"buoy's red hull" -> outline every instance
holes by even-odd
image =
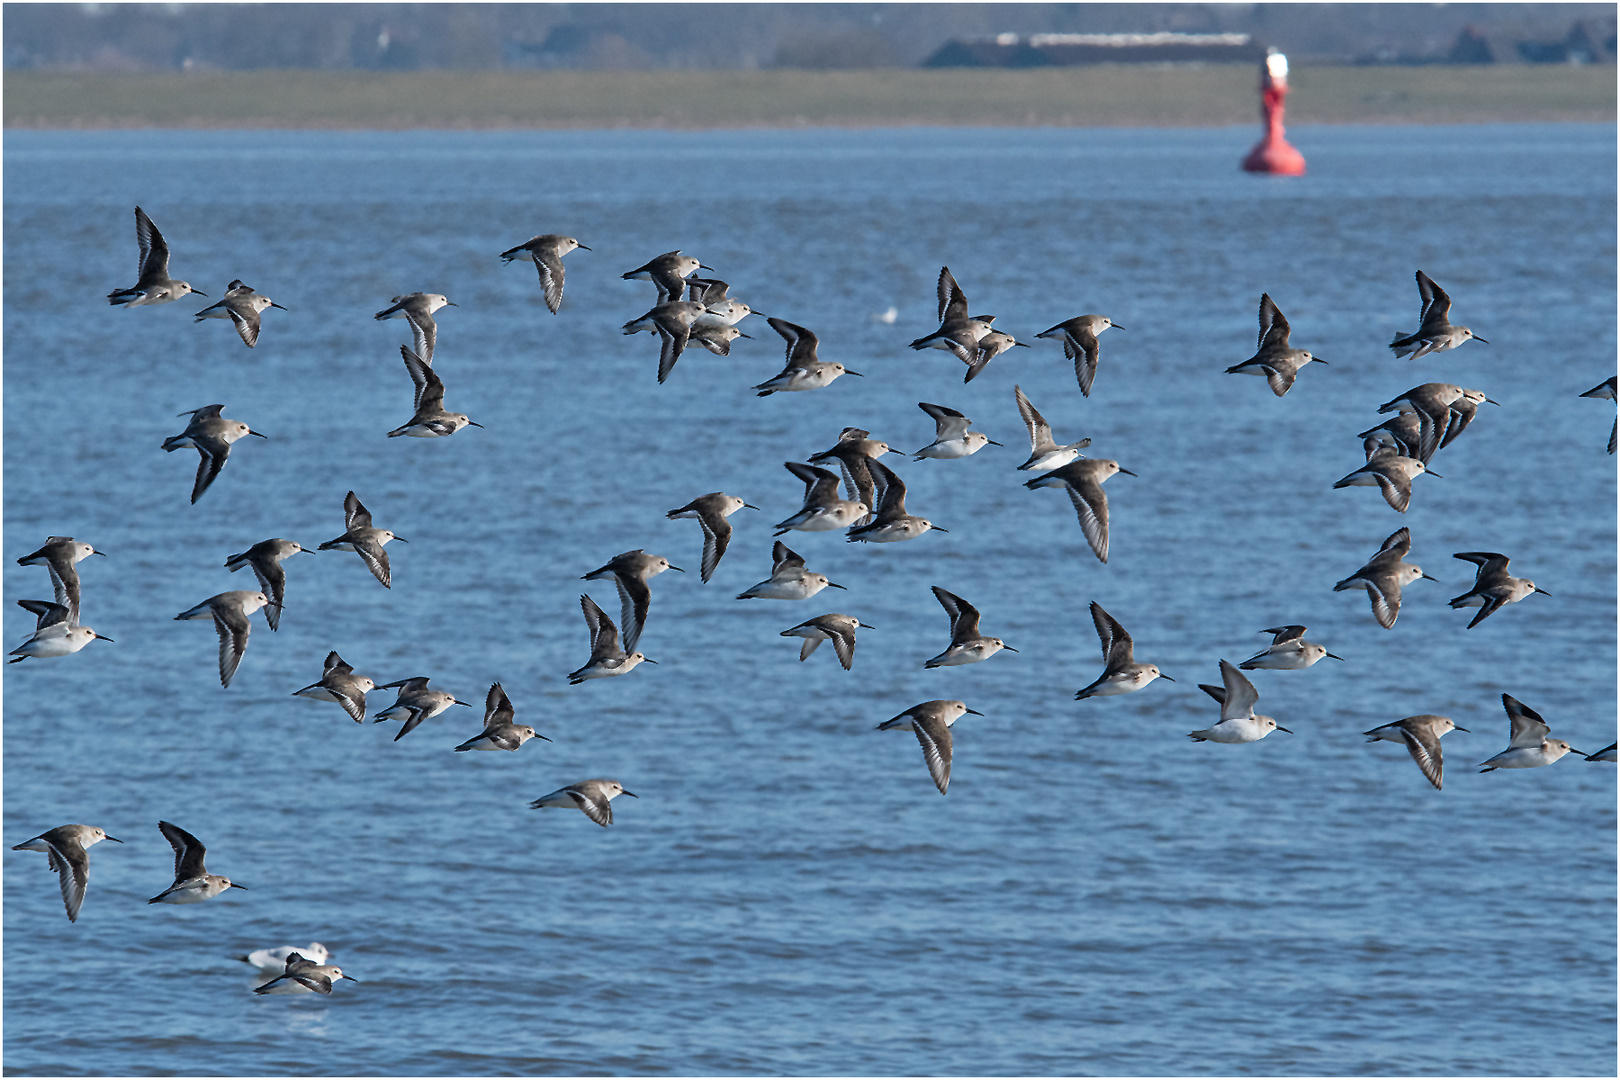
[[[1303,175],[1307,168],[1302,154],[1287,141],[1283,132],[1284,101],[1288,88],[1285,80],[1274,80],[1263,74],[1262,89],[1262,115],[1267,127],[1267,134],[1249,153],[1241,165],[1245,171],[1278,175]]]

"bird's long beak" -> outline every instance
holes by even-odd
[[[453,703],[459,705],[470,707],[472,707],[471,703],[464,702],[457,699],[453,699]]]
[[[268,436],[262,434],[249,428],[249,434],[262,438],[268,439]]]
[[[590,251],[592,249],[585,245],[576,243],[577,248],[581,250],[585,250]]]
[[[350,981],[360,982],[360,980],[355,979],[352,977],[345,974],[340,976],[340,978]]]
[[[751,504],[743,503],[742,508],[748,508],[758,510],[761,509]]]
[[[1420,576],[1423,579],[1434,581],[1440,580],[1425,573],[1421,573]]]
[[[1544,594],[1542,595],[1552,595],[1541,588],[1537,587],[1532,589],[1534,592]]]
[[[1286,733],[1293,734],[1291,730],[1281,726],[1281,725],[1276,726],[1276,730]]]
[[[1169,681],[1173,682],[1177,681],[1171,677],[1162,673],[1159,676],[1159,678]]]
[[[846,368],[844,373],[849,375],[853,375],[859,377],[864,377],[862,373]]]
[[[655,664],[659,663],[651,658],[643,656],[642,662]]]
[[[98,550],[92,549],[92,554],[99,555],[105,557],[106,553],[102,551]]]
[[[1119,329],[1123,330],[1127,328],[1125,328],[1119,324],[1111,321],[1110,324],[1110,328],[1115,329]]]
[[[1477,335],[1473,335],[1473,339],[1482,343],[1489,344],[1489,341],[1480,337],[1476,334]],[[1495,404],[1495,402],[1492,403]]]
[[[114,842],[123,843],[122,841],[114,837],[110,836],[105,836],[105,840],[109,840]]]
[[[876,627],[863,623],[859,622],[856,624],[860,627],[870,629],[875,629]]]
[[[635,797],[640,798],[636,794],[627,790],[621,790],[621,794],[626,795],[631,797]]]
[[[950,531],[942,527],[931,525],[931,531],[941,532],[943,533],[947,533]]]
[[[1463,728],[1455,725],[1453,730],[1460,731],[1467,733],[1471,733],[1469,729]]]
[[[1006,651],[1018,652],[1020,651],[1010,646],[1003,645],[1002,648]]]
[[[396,541],[401,542],[409,542],[404,538],[396,535],[392,538]]]
[[[270,306],[281,310],[289,310],[281,305],[272,301]]]
[[[1013,347],[1032,347],[1022,342],[1015,341],[1013,344]]]
[[[1119,468],[1118,472],[1135,477],[1139,475],[1131,471],[1123,468]]]
[[[484,426],[475,421],[468,420],[468,426],[477,426],[483,428]]]
[[[460,306],[454,302],[447,300],[446,301],[446,305],[451,306]]]
[[[246,892],[246,887],[233,882],[227,887],[232,888],[242,889]]]
[[[104,640],[111,642],[114,640],[99,634],[92,635],[97,639]]]
[[[1312,358],[1312,362],[1320,362],[1325,364],[1329,363],[1322,358],[1313,356]]]
[[[828,587],[832,587],[847,591],[844,586],[833,583],[829,581],[827,584]]]
[[[545,741],[552,741],[547,737],[537,732],[536,731],[535,736]]]
[[[738,336],[742,338],[747,338],[753,340],[752,336],[745,333],[739,331]]]
[[[686,572],[682,568],[672,565],[668,568],[680,572]]]
[[[1325,652],[1325,656],[1338,660],[1342,661],[1345,659],[1329,652]]]
[[[1004,445],[992,439],[986,439],[988,445],[1004,446]]]
[[[968,708],[964,711],[969,714],[984,716],[984,714],[974,709]]]
[[[1425,474],[1433,476],[1437,478],[1444,478],[1441,474],[1435,473],[1431,470],[1425,467]]]

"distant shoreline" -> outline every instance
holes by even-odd
[[[453,71],[393,72],[262,71],[122,74],[14,71],[4,73],[4,125],[9,129],[272,128],[345,130],[662,128],[667,129],[930,126],[1212,127],[1258,123],[1257,71],[1246,65],[1169,66],[1102,65],[1086,67],[1021,69],[871,69],[840,71]],[[1493,65],[1478,66],[1295,68],[1287,116],[1292,124],[1559,122],[1615,122],[1617,69],[1612,66]]]

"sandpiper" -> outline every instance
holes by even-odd
[[[880,440],[871,439],[867,430],[847,426],[842,432],[837,443],[827,450],[810,456],[807,460],[814,463],[835,459],[839,461],[848,498],[863,503],[869,508],[876,504],[876,486],[867,463],[888,453],[901,453]]]
[[[965,714],[984,716],[980,712],[967,707],[963,701],[942,699],[922,703],[877,726],[877,730],[904,730],[914,732],[922,749],[932,778],[941,795],[946,794],[950,778],[952,759],[952,725]]]
[[[839,494],[839,477],[828,470],[790,460],[783,465],[807,485],[802,507],[798,512],[776,525],[774,535],[779,536],[790,530],[813,532],[847,528],[870,513],[870,503],[853,499],[840,499]]]
[[[773,547],[773,566],[771,576],[738,595],[737,599],[759,598],[789,600],[802,600],[813,596],[826,587],[845,589],[821,574],[807,571],[804,559],[780,541],[775,541]]]
[[[913,461],[925,458],[961,458],[975,453],[986,445],[1002,445],[981,432],[969,431],[970,420],[958,411],[941,405],[919,402],[917,406],[933,419],[936,425],[936,437],[934,442],[916,452]]]
[[[52,582],[56,603],[68,608],[70,622],[76,623],[79,615],[80,593],[80,580],[76,564],[92,554],[106,556],[87,543],[76,541],[70,536],[50,536],[41,548],[17,560],[17,565],[43,565],[48,569]]]
[[[1562,740],[1548,738],[1550,728],[1539,714],[1504,692],[1501,701],[1510,721],[1510,747],[1482,764],[1481,773],[1503,768],[1530,768],[1552,764],[1569,753],[1583,754]]]
[[[1103,563],[1107,562],[1109,547],[1109,512],[1107,496],[1102,489],[1103,482],[1117,473],[1133,476],[1137,475],[1110,459],[1078,459],[1024,483],[1027,488],[1049,487],[1065,489],[1076,511],[1081,529],[1096,557]]]
[[[1352,575],[1336,583],[1333,591],[1341,591],[1364,585],[1369,597],[1374,615],[1382,627],[1389,630],[1395,623],[1400,609],[1402,588],[1418,579],[1437,580],[1426,574],[1416,565],[1402,561],[1412,548],[1409,529],[1404,527],[1387,537],[1378,553]]]
[[[1105,316],[1089,314],[1067,320],[1035,336],[1063,341],[1066,356],[1073,361],[1078,384],[1084,396],[1089,396],[1098,365],[1099,351],[1098,335],[1110,328],[1126,329]]]
[[[1464,388],[1454,384],[1426,383],[1411,389],[1379,407],[1380,415],[1396,411],[1416,413],[1419,421],[1418,458],[1426,464],[1438,449],[1449,445],[1471,422],[1480,403],[1499,404],[1480,391]]]
[[[410,324],[413,332],[413,350],[425,363],[432,364],[436,340],[436,323],[432,314],[444,306],[460,306],[440,294],[417,292],[391,298],[391,307],[375,313],[374,318],[379,321],[394,318],[406,318]]]
[[[1050,426],[1044,417],[1030,402],[1019,386],[1015,385],[1015,399],[1020,413],[1028,429],[1031,445],[1031,456],[1016,469],[1023,471],[1049,471],[1070,463],[1081,456],[1080,451],[1090,446],[1091,438],[1085,438],[1075,443],[1063,445],[1054,443]]]
[[[880,491],[878,503],[870,523],[850,528],[845,539],[850,542],[861,541],[879,543],[900,542],[918,537],[930,531],[949,532],[944,528],[933,525],[929,519],[906,513],[905,503],[906,485],[888,467],[874,459],[869,461],[869,468]]]
[[[561,258],[575,249],[592,250],[572,237],[550,234],[541,234],[524,243],[501,253],[503,265],[515,260],[532,261],[536,266],[546,305],[554,315],[559,310],[564,287],[565,271]]]
[[[166,821],[160,821],[158,827],[174,849],[175,857],[175,872],[173,884],[147,903],[186,904],[197,903],[210,899],[231,888],[246,889],[228,878],[207,873],[204,865],[205,847],[193,836],[184,830]]]
[[[751,336],[730,325],[719,326],[695,324],[689,333],[688,344],[697,343],[715,355],[729,356],[731,343],[738,338],[751,338]]]
[[[175,616],[175,620],[191,620],[213,618],[219,638],[219,672],[222,687],[228,687],[245,652],[250,632],[249,616],[271,602],[263,592],[239,590],[218,594]]]
[[[63,605],[41,600],[19,600],[17,604],[37,617],[36,628],[30,639],[9,654],[13,658],[7,663],[17,663],[30,657],[51,658],[77,653],[93,639],[114,640],[98,634],[90,627],[77,624],[72,619],[70,609]]]
[[[516,712],[498,681],[490,687],[486,699],[485,727],[481,733],[454,748],[457,752],[474,751],[517,751],[524,743],[534,738],[550,741],[548,737],[538,733],[531,726],[512,724]]]
[[[444,407],[445,386],[434,369],[408,348],[401,345],[401,356],[414,385],[414,414],[406,424],[388,432],[388,437],[409,436],[425,438],[451,436],[466,426],[484,426],[471,420],[464,414],[447,412]]]
[[[704,279],[693,276],[686,279],[687,299],[702,304],[706,310],[694,321],[694,330],[701,328],[712,330],[733,326],[752,312],[752,308],[747,304],[728,295],[729,283],[716,279]]]
[[[617,628],[613,622],[587,594],[580,597],[581,606],[591,637],[591,654],[587,663],[567,676],[571,685],[578,685],[586,680],[610,677],[626,674],[642,662],[656,663],[639,652],[628,653],[620,646]]]
[[[1417,458],[1422,444],[1422,422],[1416,411],[1406,412],[1397,412],[1383,423],[1357,435],[1361,440],[1376,439],[1382,444],[1397,450],[1403,456]]]
[[[992,330],[991,324],[996,316],[970,317],[965,296],[947,267],[942,267],[937,283],[938,315],[941,325],[934,333],[910,342],[911,349],[935,348],[951,352],[971,367],[976,357],[980,340]]]
[[[643,330],[655,332],[661,340],[661,351],[657,378],[660,385],[666,380],[685,347],[696,319],[705,312],[703,305],[695,302],[675,300],[658,304],[643,315],[622,325],[624,335],[631,335]]]
[[[1114,696],[1133,692],[1141,689],[1156,679],[1163,678],[1172,682],[1176,681],[1165,675],[1153,664],[1134,662],[1133,637],[1097,601],[1091,601],[1090,611],[1105,660],[1105,669],[1101,676],[1090,685],[1075,694],[1076,700],[1100,696]]]
[[[334,981],[339,979],[360,982],[342,972],[341,968],[323,963],[316,959],[308,958],[296,951],[291,951],[286,958],[283,974],[255,988],[255,994],[277,994],[315,992],[331,994]]]
[[[230,453],[230,444],[247,435],[268,438],[239,421],[222,418],[223,404],[213,404],[195,410],[183,411],[179,415],[193,417],[181,434],[169,437],[161,445],[164,450],[170,452],[184,448],[193,448],[199,451],[200,460],[190,499],[194,505],[220,473]]]
[[[48,855],[49,867],[58,873],[61,894],[69,921],[75,922],[84,902],[88,880],[88,848],[103,840],[123,843],[116,838],[109,836],[103,829],[80,824],[68,824],[56,827],[36,837],[14,846],[11,850],[27,850],[44,852]]]
[[[1549,594],[1537,587],[1532,580],[1510,576],[1506,570],[1511,560],[1503,554],[1487,552],[1465,552],[1453,554],[1455,558],[1477,564],[1476,579],[1470,591],[1449,601],[1452,608],[1477,607],[1481,609],[1467,626],[1471,629],[1504,605],[1516,602],[1533,593]]]
[[[1329,652],[1322,646],[1303,640],[1307,626],[1297,624],[1263,629],[1260,633],[1273,634],[1273,644],[1237,666],[1244,670],[1264,669],[1295,670],[1307,668],[1326,656],[1343,662],[1343,658]]]
[[[1467,327],[1451,325],[1448,319],[1451,300],[1448,294],[1420,270],[1415,273],[1422,303],[1419,330],[1411,335],[1397,335],[1389,346],[1397,358],[1410,354],[1414,360],[1429,353],[1455,348],[1470,339],[1490,344]]]
[[[1031,347],[1026,344],[1018,341],[1011,335],[1003,332],[991,330],[979,338],[973,357],[964,376],[964,383],[972,381],[984,368],[990,360],[1014,347]]]
[[[273,631],[277,631],[284,598],[285,574],[280,562],[294,553],[313,553],[296,542],[280,538],[272,538],[255,544],[244,552],[231,555],[224,564],[232,574],[246,565],[252,568],[261,586],[261,591],[270,599],[265,611],[266,622]]]
[[[384,545],[394,540],[408,542],[390,531],[372,527],[372,515],[362,504],[353,490],[347,492],[344,505],[345,509],[346,532],[338,537],[319,545],[317,550],[344,550],[356,552],[376,578],[386,588],[391,588],[391,569]]]
[[[1616,400],[1616,389],[1617,377],[1611,375],[1608,379],[1578,396],[1585,398]],[[1611,428],[1611,433],[1607,445],[1607,452],[1612,455],[1616,453],[1616,444],[1617,432],[1620,432],[1620,417]]]
[[[667,512],[668,519],[693,518],[698,519],[704,534],[704,545],[700,569],[700,582],[707,583],[727,549],[733,528],[725,518],[741,508],[760,509],[739,498],[720,492],[712,492],[696,499],[682,507]]]
[[[660,303],[678,300],[684,291],[686,278],[699,269],[713,270],[691,256],[684,256],[679,249],[659,256],[637,268],[622,275],[625,280],[639,279],[653,281],[658,291],[658,299]]]
[[[1256,355],[1243,363],[1227,368],[1225,372],[1265,376],[1274,395],[1280,398],[1292,387],[1298,372],[1311,362],[1328,363],[1310,352],[1291,348],[1289,344],[1290,324],[1267,294],[1263,294],[1260,302],[1258,348]]]
[[[222,300],[194,314],[196,323],[211,318],[230,319],[242,340],[250,348],[255,346],[259,335],[262,312],[268,308],[287,309],[238,280],[231,281]]]
[[[797,636],[804,639],[799,658],[802,663],[814,652],[823,640],[831,640],[838,660],[846,671],[851,669],[856,639],[855,632],[858,627],[870,629],[875,628],[858,621],[855,617],[837,613],[829,613],[806,621],[782,632],[780,636]]]
[[[1364,466],[1343,477],[1332,486],[1336,489],[1352,486],[1376,486],[1380,488],[1387,503],[1398,512],[1405,513],[1410,503],[1412,479],[1417,475],[1426,472],[1437,477],[1441,475],[1427,469],[1422,460],[1403,456],[1390,447],[1381,445],[1377,439],[1369,438],[1364,445],[1368,454]]]
[[[294,692],[292,696],[303,696],[314,700],[335,702],[341,705],[346,713],[357,723],[363,723],[366,709],[365,694],[376,687],[370,676],[354,675],[352,666],[344,662],[335,650],[329,652],[325,660],[322,680]]]
[[[431,677],[414,677],[378,685],[375,689],[397,689],[397,697],[393,704],[373,717],[374,722],[404,720],[402,727],[396,734],[393,741],[398,741],[426,720],[445,712],[452,704],[472,707],[471,703],[463,702],[446,692],[427,688]]]
[[[951,643],[945,651],[925,662],[925,668],[962,665],[985,660],[1004,649],[1014,652],[1019,651],[1007,645],[999,638],[983,636],[979,631],[980,613],[975,607],[956,595],[937,586],[931,586],[932,592],[943,607],[951,621]]]
[[[636,794],[625,790],[619,781],[599,778],[580,781],[532,801],[529,808],[538,809],[549,807],[577,807],[592,821],[604,827],[612,824],[611,800],[619,795],[627,795],[634,798]]]
[[[761,398],[777,392],[808,391],[825,387],[844,373],[861,377],[861,373],[848,369],[841,363],[820,361],[817,356],[818,339],[815,334],[803,327],[771,316],[766,322],[786,340],[786,364],[782,372],[763,383],[753,387]]]
[[[202,296],[208,295],[194,289],[186,282],[168,277],[170,253],[167,243],[149,217],[140,207],[135,206],[136,236],[140,251],[138,279],[134,286],[106,294],[112,305],[129,307],[167,303],[190,294]]]
[[[1365,732],[1368,743],[1379,741],[1404,742],[1412,758],[1429,781],[1437,790],[1441,789],[1443,762],[1440,738],[1454,729],[1468,733],[1468,729],[1459,727],[1448,717],[1431,714],[1415,715]]]
[[[1290,730],[1280,726],[1274,718],[1254,713],[1254,706],[1259,699],[1253,684],[1234,666],[1222,658],[1220,665],[1224,685],[1220,687],[1203,684],[1198,686],[1221,704],[1221,720],[1211,728],[1189,733],[1189,737],[1196,741],[1211,741],[1225,743],[1247,743],[1262,739],[1273,730],[1293,734]]]
[[[634,651],[644,628],[650,602],[648,579],[669,569],[685,572],[660,556],[649,555],[640,548],[616,556],[606,564],[582,576],[582,580],[614,580],[621,600],[621,624],[625,650]]]

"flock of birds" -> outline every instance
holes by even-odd
[[[906,483],[879,459],[897,451],[862,428],[845,428],[832,447],[784,467],[805,486],[802,508],[774,526],[777,534],[843,530],[849,542],[895,543],[946,530],[906,510]],[[1378,407],[1386,421],[1362,433],[1365,462],[1333,486],[1376,486],[1395,512],[1407,511],[1414,477],[1467,428],[1486,395],[1454,384],[1424,383]],[[652,332],[661,341],[657,379],[665,382],[689,344],[726,356],[752,311],[698,260],[677,249],[621,275],[654,283],[658,302],[622,327],[625,334]],[[567,676],[571,684],[624,675],[652,660],[636,650],[650,612],[652,578],[678,566],[639,549],[619,554],[582,578],[613,582],[621,599],[618,624],[586,593],[579,598],[591,645],[588,661]],[[1107,563],[1110,507],[1102,484],[1116,474],[1135,475],[1114,460],[1083,457],[1090,439],[1058,443],[1047,420],[1016,385],[1013,394],[1030,439],[1026,487],[1065,490],[1091,552]],[[260,589],[222,592],[175,616],[177,620],[212,620],[218,633],[220,683],[228,688],[246,652],[254,612],[277,630],[286,587],[283,560],[311,549],[274,537],[228,557],[225,567],[253,570]],[[1305,638],[1306,626],[1268,627],[1273,643],[1239,665],[1220,659],[1221,686],[1199,684],[1220,706],[1219,721],[1188,736],[1196,742],[1252,743],[1286,727],[1254,710],[1260,697],[1244,670],[1301,670],[1335,654]],[[11,653],[12,661],[72,655],[102,636],[80,622],[80,561],[103,552],[70,536],[54,536],[17,563],[47,568],[55,601],[20,600],[39,621],[32,637]],[[444,408],[445,385],[431,364],[438,334],[434,314],[454,302],[439,293],[398,295],[375,318],[408,320],[414,340],[400,352],[414,388],[414,414],[387,437],[446,438],[477,422]],[[365,722],[368,692],[392,688],[398,697],[373,720],[403,722],[395,741],[456,705],[473,707],[419,676],[378,685],[331,651],[319,680],[293,694],[339,704],[356,723]],[[937,284],[939,328],[909,345],[948,351],[966,366],[964,382],[975,379],[998,354],[1027,345],[993,326],[994,315],[971,315],[968,300],[947,267]],[[1402,527],[1334,591],[1365,589],[1379,625],[1394,627],[1404,586],[1431,577],[1406,559],[1413,541]],[[186,412],[186,430],[162,442],[163,450],[196,449],[200,458],[190,497],[195,504],[218,478],[236,441],[258,433],[214,404]],[[1099,603],[1089,607],[1105,663],[1099,678],[1075,694],[1077,700],[1133,693],[1168,675],[1135,659],[1133,637]],[[983,715],[958,699],[923,701],[877,727],[914,733],[937,791],[946,794],[951,776],[953,724],[964,715]],[[1290,344],[1290,323],[1268,295],[1261,295],[1257,353],[1226,372],[1262,376],[1281,398],[1309,364],[1328,362]],[[269,978],[256,993],[328,993],[344,975],[324,946],[316,943],[243,955]],[[14,847],[47,853],[70,920],[77,920],[88,885],[88,847],[111,838],[101,828],[69,823]],[[759,395],[817,390],[855,371],[819,358],[816,334],[785,319],[761,316],[786,343],[784,370],[754,387]],[[141,265],[136,285],[107,294],[113,305],[150,306],[202,294],[169,273],[170,249],[147,214],[134,209]],[[1504,692],[1509,748],[1482,763],[1482,771],[1548,765],[1573,751],[1535,711]],[[174,882],[148,903],[195,904],[243,886],[205,870],[203,844],[166,820],[157,826],[174,851]],[[1458,552],[1454,557],[1477,565],[1475,585],[1449,605],[1479,608],[1468,627],[1543,589],[1508,572],[1509,557],[1496,552]],[[1451,298],[1420,270],[1421,327],[1388,345],[1397,357],[1419,358],[1483,338],[1449,321]],[[941,586],[932,589],[950,624],[950,642],[925,668],[974,664],[1015,648],[981,632],[978,608]],[[392,586],[386,544],[406,539],[379,527],[353,490],[344,500],[344,532],[315,549],[354,551],[384,589]],[[1369,740],[1402,743],[1432,786],[1442,788],[1441,736],[1460,728],[1446,716],[1421,713],[1364,732]],[[666,513],[670,519],[696,519],[703,532],[700,579],[710,581],[732,538],[728,516],[753,504],[714,491]],[[739,594],[738,599],[806,600],[837,585],[777,538],[769,577]],[[1100,364],[1099,336],[1118,323],[1086,313],[1034,336],[1061,342],[1083,395],[1090,396]],[[572,237],[544,234],[500,254],[504,262],[532,261],[549,311],[559,312],[564,293],[564,255],[585,247]],[[486,693],[483,729],[454,750],[515,752],[542,733],[515,722],[514,708],[498,681]],[[995,443],[955,409],[922,401],[937,436],[913,458],[961,459]],[[576,808],[601,827],[613,823],[611,800],[630,793],[616,780],[591,777],[533,800],[532,808]],[[800,622],[780,635],[801,638],[801,662],[827,640],[845,671],[853,665],[858,618],[835,611]],[[196,313],[196,319],[230,319],[246,347],[257,345],[264,311],[282,306],[234,279],[219,302]],[[1615,399],[1615,377],[1581,396]],[[1616,761],[1614,744],[1587,759]]]

